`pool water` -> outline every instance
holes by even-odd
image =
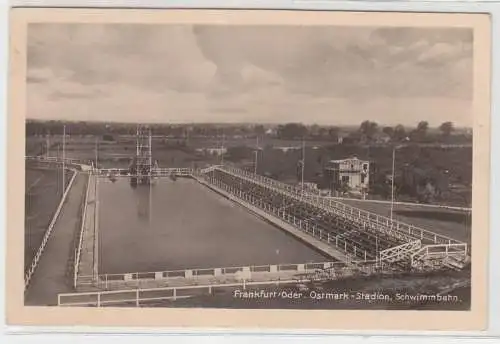
[[[317,262],[329,261],[329,259],[278,228],[249,213],[246,209],[230,201],[192,179],[179,178],[174,181],[168,178],[157,179],[152,186],[142,185],[132,188],[127,178],[119,178],[113,182],[107,179],[99,179],[99,273],[120,273],[239,266]]]

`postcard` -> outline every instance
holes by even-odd
[[[318,330],[479,330],[487,327],[489,210],[490,108],[490,17],[481,14],[333,12],[329,11],[38,9],[16,8],[11,13],[8,181],[7,279],[8,323],[19,325],[67,325]]]

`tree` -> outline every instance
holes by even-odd
[[[376,122],[372,122],[367,120],[361,123],[359,130],[359,132],[363,135],[369,140],[373,139],[378,130],[378,125]]]
[[[328,129],[328,136],[330,140],[334,141],[338,141],[339,133],[339,128],[337,127],[332,127]]]
[[[394,135],[394,128],[390,127],[391,126],[387,126],[382,129],[382,132],[388,136],[392,139]]]
[[[344,181],[343,180],[339,187],[339,191],[342,195],[346,195],[347,194],[351,191],[351,189],[348,182]]]
[[[289,124],[281,125],[279,126],[277,132],[279,138],[284,139],[294,139],[303,138],[307,135],[308,131],[306,127],[303,125],[299,123],[287,123]]]
[[[427,133],[429,125],[427,121],[423,121],[419,122],[416,129],[411,132],[411,136],[413,140],[420,141],[424,141],[427,135]]]
[[[260,136],[264,135],[265,133],[265,129],[263,125],[259,124],[260,125],[255,125],[253,129],[254,129],[254,131],[255,135]]]
[[[443,136],[447,137],[450,136],[454,129],[453,123],[448,121],[441,124],[439,128]]]
[[[405,129],[403,125],[399,124],[394,129],[394,140],[397,141],[403,141],[407,136],[406,130]]]

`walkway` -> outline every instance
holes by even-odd
[[[82,197],[85,190],[87,176],[83,174],[78,174],[72,187],[68,194],[68,197],[64,205],[60,216],[53,230],[52,234],[42,255],[38,266],[25,293],[25,305],[31,306],[36,305],[57,305],[57,297],[58,293],[65,293],[73,291],[71,284],[71,280],[68,276],[68,261],[72,258],[74,246],[73,245],[76,232],[79,228]]]

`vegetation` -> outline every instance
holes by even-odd
[[[433,129],[427,121],[421,121],[412,129],[402,125],[382,126],[375,122],[367,120],[354,127],[307,125],[300,123],[287,123],[279,125],[249,124],[151,124],[150,127],[155,138],[153,144],[158,159],[166,165],[221,160],[214,151],[209,157],[202,148],[226,147],[227,151],[224,155],[225,160],[245,168],[254,168],[257,151],[257,172],[288,182],[299,181],[302,176],[298,163],[302,158],[301,142],[307,140],[305,162],[304,181],[316,183],[320,188],[331,188],[331,181],[325,180],[324,167],[331,160],[354,156],[371,161],[369,196],[388,200],[391,195],[392,150],[398,146],[395,163],[395,196],[400,200],[412,200],[426,203],[447,201],[463,204],[470,204],[472,173],[472,131],[456,128],[452,122],[445,122]],[[101,123],[97,122],[27,121],[26,134],[30,137],[41,137],[27,148],[33,154],[42,154],[45,150],[45,137],[50,136],[51,151],[55,152],[65,124],[67,134],[73,137],[89,136],[92,143],[96,135],[103,141],[116,142],[112,149],[122,149],[125,155],[133,148],[134,137],[138,125],[129,123]],[[67,148],[67,152],[74,148]]]

